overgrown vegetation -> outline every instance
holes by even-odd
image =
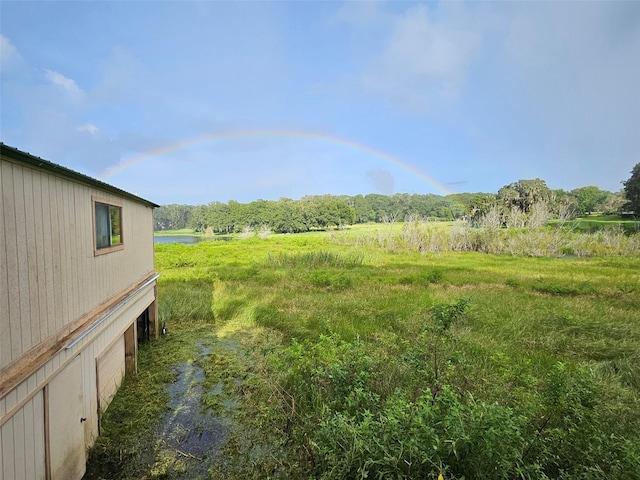
[[[634,479],[640,467],[640,260],[636,251],[615,247],[615,241],[637,242],[637,237],[605,232],[589,238],[600,246],[589,251],[592,258],[533,256],[521,247],[508,256],[481,253],[475,233],[489,235],[486,230],[418,223],[414,225],[390,225],[346,231],[257,238],[230,242],[205,242],[195,245],[156,245],[156,267],[162,275],[158,290],[169,334],[142,351],[139,376],[127,380],[103,419],[104,435],[92,452],[91,478],[190,478],[188,469],[157,467],[176,464],[160,459],[153,430],[167,405],[163,385],[175,376],[171,366],[183,362],[198,361],[205,370],[203,408],[227,417],[234,425],[218,457],[200,460],[207,463],[205,478],[301,478],[429,478],[460,479],[493,478]],[[194,344],[205,341],[213,347],[209,356],[194,358]],[[520,230],[497,228],[493,233],[504,242],[520,235]],[[578,238],[578,233],[552,229],[548,234]],[[538,248],[544,237],[532,237],[527,243]]]
[[[556,222],[554,226],[535,226],[505,227],[505,216],[491,209],[486,215],[480,218],[478,227],[474,227],[469,221],[459,221],[448,223],[414,218],[402,224],[400,229],[389,225],[377,225],[367,229],[345,230],[331,233],[331,238],[337,243],[356,246],[374,245],[393,251],[441,252],[452,251],[472,251],[501,255],[543,257],[563,257],[640,256],[640,232],[635,231],[639,224],[629,221],[625,223],[584,220],[569,222]]]

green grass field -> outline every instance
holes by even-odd
[[[159,284],[160,314],[169,334],[140,350],[140,375],[127,379],[105,416],[103,433],[92,453],[88,478],[137,478],[193,478],[187,459],[159,449],[152,430],[168,400],[163,385],[172,380],[171,366],[185,362],[200,362],[205,371],[203,406],[226,418],[234,425],[218,459],[199,478],[446,478],[636,478],[640,464],[640,258],[621,255],[590,258],[536,258],[466,252],[424,252],[380,247],[386,242],[353,240],[398,235],[398,227],[363,226],[346,232],[320,232],[227,242],[202,242],[196,245],[156,244],[156,269],[162,274]],[[193,357],[196,342],[211,344],[214,353],[204,360]]]
[[[159,236],[187,236],[185,235],[202,236],[194,230],[190,228],[183,228],[185,229],[169,230],[164,230],[154,231],[154,235]]]

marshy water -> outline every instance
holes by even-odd
[[[174,383],[167,385],[165,388],[169,396],[168,410],[158,429],[156,448],[156,461],[151,473],[159,476],[170,474],[172,478],[194,478],[207,475],[210,466],[228,439],[231,426],[230,420],[215,414],[211,409],[203,408],[202,401],[204,393],[205,370],[202,366],[208,359],[213,347],[199,341],[195,346],[195,353],[193,361],[175,366],[177,377]]]
[[[209,338],[195,342],[193,358],[187,362],[176,365],[173,369],[177,375],[175,381],[164,387],[169,396],[167,411],[156,432],[155,439],[155,460],[150,473],[163,478],[180,479],[207,478],[225,467],[224,449],[231,438],[245,443],[248,439],[247,433],[240,429],[234,418],[241,407],[241,392],[245,375],[229,367],[228,359],[233,357],[246,361],[244,350],[237,340],[229,338]],[[259,456],[263,450],[258,444],[251,449],[252,457]]]
[[[196,357],[193,362],[182,364],[175,367],[178,374],[176,381],[166,387],[170,397],[167,413],[160,428],[160,436],[161,440],[159,456],[166,460],[171,459],[168,463],[179,462],[186,464],[178,466],[177,471],[184,469],[190,479],[193,474],[206,473],[208,464],[220,451],[227,440],[231,425],[229,420],[215,414],[209,409],[202,408],[202,399],[204,391],[205,370],[199,363],[206,361],[213,348],[199,341],[196,347]]]
[[[171,243],[192,244],[196,244],[202,241],[230,241],[234,238],[230,236],[216,236],[205,238],[199,236],[189,235],[155,235],[154,238],[154,243],[157,244]]]
[[[194,244],[201,242],[201,237],[189,235],[168,235],[166,236],[154,236],[154,243],[158,244],[165,243],[171,243]]]

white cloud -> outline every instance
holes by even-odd
[[[417,5],[406,10],[403,14],[393,17],[391,30],[385,48],[378,55],[369,71],[362,76],[362,83],[369,92],[385,95],[395,103],[411,110],[427,110],[434,102],[456,98],[463,87],[468,69],[480,45],[481,37],[477,31],[470,27],[467,12],[459,8],[440,13],[448,22],[434,20],[427,7],[423,5]]]
[[[94,125],[90,123],[88,123],[75,128],[79,132],[87,132],[93,135],[95,135],[98,130],[100,129]]]
[[[17,54],[17,50],[10,40],[1,34],[0,35],[0,57],[4,65],[4,61],[8,61]]]
[[[16,69],[21,66],[24,62],[17,49],[9,39],[1,34],[0,35],[0,69],[3,74],[9,71]]]
[[[71,79],[66,77],[58,72],[47,69],[45,69],[45,75],[48,80],[53,84],[57,86],[62,87],[75,101],[79,101],[83,100],[85,96],[85,92],[77,85],[75,81]]]

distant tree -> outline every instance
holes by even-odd
[[[191,213],[189,224],[188,226],[194,230],[198,232],[204,233],[209,225],[207,221],[207,205],[199,205],[194,207]]]
[[[355,196],[353,200],[355,210],[356,222],[359,223],[363,223],[372,222],[376,220],[376,215],[375,211],[368,198],[360,194]]]
[[[274,213],[275,202],[262,200],[257,200],[246,205],[244,209],[244,214],[241,222],[244,226],[248,226],[253,228],[257,228],[263,225],[271,225],[273,220],[273,211]]]
[[[369,194],[365,197],[374,212],[374,222],[381,222],[383,218],[393,215],[397,216],[398,214],[392,202],[392,197],[384,195],[378,194]]]
[[[505,186],[500,189],[497,196],[499,200],[508,211],[514,206],[520,208],[523,212],[528,213],[531,209],[533,205],[539,202],[550,202],[552,193],[543,180],[537,178],[532,180],[520,180]]]
[[[211,227],[214,232],[225,233],[229,233],[233,231],[233,222],[231,218],[228,205],[221,202],[212,202],[207,207],[207,214],[206,223],[208,227]]]
[[[634,211],[636,216],[640,216],[640,163],[637,163],[632,170],[630,178],[623,182],[625,194],[627,201],[625,207],[632,211]]]
[[[323,195],[321,196],[306,196],[298,202],[304,214],[306,224],[309,229],[314,228],[325,228],[333,226],[350,225],[355,222],[355,209],[342,197],[330,195]]]
[[[600,204],[599,209],[602,213],[606,215],[619,214],[623,209],[626,202],[624,190],[619,191],[614,193],[608,192],[608,194],[604,201]]]
[[[291,199],[281,198],[276,203],[276,208],[273,217],[273,228],[275,232],[282,233],[298,233],[310,230],[305,218],[304,208],[300,201],[295,201]]]
[[[156,231],[169,229],[170,222],[167,210],[165,206],[161,206],[154,209],[153,215],[154,219],[154,229]]]
[[[577,214],[578,209],[577,205],[577,201],[574,195],[562,189],[556,189],[551,191],[551,198],[549,206],[553,214],[564,220],[573,219]]]
[[[194,207],[187,205],[170,204],[159,207],[154,210],[154,221],[156,230],[179,229],[189,227],[191,212]]]
[[[460,193],[448,195],[447,198],[460,206],[463,211],[463,214],[469,215],[475,222],[479,221],[481,217],[487,213],[496,202],[496,194],[477,192],[479,193]]]
[[[595,186],[587,186],[572,190],[570,193],[576,200],[578,214],[583,215],[602,210],[600,208],[610,194],[610,192],[602,190]]]

